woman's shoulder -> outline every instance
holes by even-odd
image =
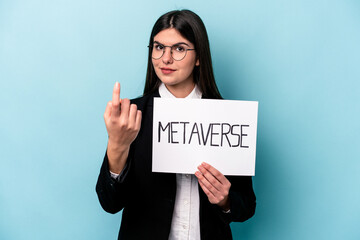
[[[139,110],[141,110],[145,108],[146,106],[151,107],[153,106],[153,101],[154,97],[160,97],[159,93],[156,89],[156,91],[149,93],[134,99],[131,99],[131,103],[136,104]]]

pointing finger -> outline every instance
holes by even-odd
[[[113,116],[115,116],[115,117],[120,115],[120,84],[117,82],[116,82],[113,89],[112,102],[112,111],[111,111]]]

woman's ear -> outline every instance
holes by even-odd
[[[197,58],[195,65],[195,66],[199,66],[200,65],[199,58]]]

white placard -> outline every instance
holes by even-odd
[[[153,172],[160,172],[183,173],[194,174],[198,166],[203,162],[209,163],[225,175],[255,175],[255,165],[257,124],[258,102],[254,101],[246,101],[199,99],[155,98],[154,101],[153,124],[153,157],[152,168]]]

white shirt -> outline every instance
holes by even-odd
[[[176,174],[176,182],[177,186],[176,193],[175,203],[170,233],[169,240],[200,240],[200,230],[199,211],[200,207],[198,185],[198,181],[194,174]],[[159,88],[159,93],[162,98],[175,98],[162,82]],[[201,99],[202,94],[196,85],[193,91],[185,98]]]

